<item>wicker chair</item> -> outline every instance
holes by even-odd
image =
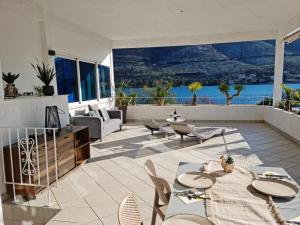
[[[170,197],[171,193],[171,190],[169,185],[167,181],[164,179],[158,176],[157,175],[153,162],[151,160],[147,160],[144,165],[144,168],[146,172],[149,176],[155,186],[155,195],[153,209],[151,224],[151,225],[155,225],[156,221],[156,217],[158,213],[162,220],[164,220]],[[161,205],[159,202],[160,200],[162,203]]]
[[[143,225],[143,223],[141,219],[140,213],[135,196],[134,195],[130,193],[123,199],[119,207],[119,214],[118,218],[119,222],[120,225]]]

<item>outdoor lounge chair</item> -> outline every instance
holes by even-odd
[[[224,128],[212,127],[196,127],[196,126],[184,123],[171,123],[170,125],[175,132],[181,136],[181,141],[183,141],[183,136],[195,137],[198,138],[200,144],[205,140],[206,140],[218,135],[224,135],[225,131],[225,129]]]
[[[154,134],[154,131],[160,131],[164,133],[165,133],[165,137],[168,138],[168,135],[172,135],[176,133],[174,131],[169,125],[169,123],[160,124],[156,121],[152,119],[153,120],[146,121],[144,124],[144,126],[150,130],[152,135]]]

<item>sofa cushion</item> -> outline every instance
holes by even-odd
[[[109,121],[110,119],[109,115],[106,109],[105,108],[101,108],[100,111],[102,117],[105,122]]]
[[[101,119],[101,116],[98,110],[91,110],[93,111],[89,111],[89,116],[92,117],[96,117],[100,119]]]
[[[120,119],[110,119],[110,120],[104,123],[103,130],[103,134],[106,135],[111,133],[120,129],[121,121]]]
[[[75,110],[74,115],[74,116],[85,115],[86,111],[85,109],[77,109],[79,110]]]

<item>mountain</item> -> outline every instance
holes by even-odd
[[[271,83],[273,79],[275,48],[275,41],[258,41],[220,44],[189,46],[147,48],[117,49],[113,50],[114,62],[114,69],[115,79],[117,83],[124,80],[130,83],[132,87],[142,87],[146,86],[151,87],[159,80],[165,80],[172,81],[175,86],[186,85],[194,81],[200,81],[206,85],[216,85],[222,80],[237,83],[249,84],[266,83]],[[297,44],[287,45],[285,61],[285,78],[287,81],[300,82],[300,45],[298,40]]]

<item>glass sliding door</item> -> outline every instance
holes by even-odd
[[[111,97],[111,90],[110,73],[110,68],[106,66],[100,65],[98,65],[99,74],[99,78],[100,96],[102,98],[106,98]]]
[[[70,103],[79,101],[78,88],[77,71],[76,66],[76,62],[75,60],[65,59],[67,58],[56,57],[55,60],[56,76],[57,82],[57,86],[58,94],[61,95],[67,94],[68,96],[68,102]]]
[[[96,86],[96,82],[95,65],[90,63],[80,61],[79,63],[80,69],[80,75],[81,87],[82,101],[93,100],[97,98]]]

